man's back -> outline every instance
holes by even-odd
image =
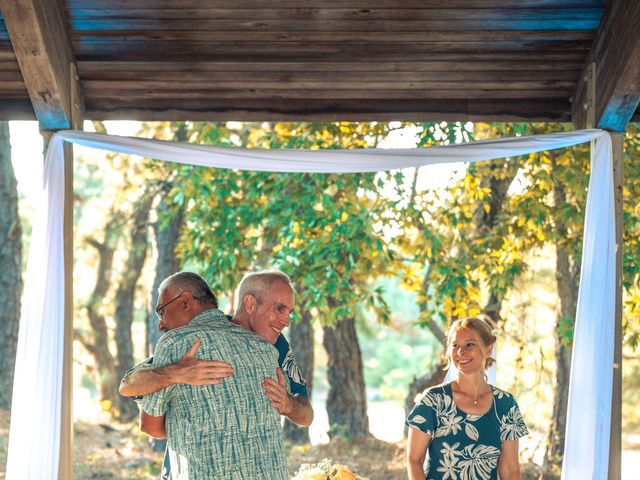
[[[234,367],[234,374],[220,384],[198,387],[182,384],[177,384],[145,397],[141,406],[148,414],[156,416],[166,414],[166,427],[173,479],[236,479],[267,478],[276,480],[287,478],[286,461],[279,415],[265,396],[261,384],[265,376],[275,377],[278,357],[275,348],[255,334],[233,324],[219,310],[207,310],[193,318],[188,325],[171,331],[161,338],[156,349],[154,364],[160,366],[177,361],[198,337],[202,342],[197,357],[213,359],[222,357]]]

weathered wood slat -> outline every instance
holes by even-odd
[[[154,45],[157,41],[170,42],[231,42],[258,43],[271,42],[278,43],[291,42],[311,44],[326,43],[331,44],[349,42],[366,42],[378,44],[390,42],[396,44],[409,42],[422,44],[438,42],[459,43],[491,43],[506,42],[531,45],[553,42],[558,47],[567,45],[570,49],[572,42],[582,42],[590,48],[594,35],[592,31],[568,31],[546,30],[526,31],[504,30],[460,31],[413,31],[409,30],[393,32],[361,31],[355,29],[347,30],[325,31],[302,30],[298,31],[247,30],[223,31],[212,28],[208,30],[115,30],[75,32],[73,40],[94,43],[144,41]]]
[[[404,0],[400,3],[396,0],[317,0],[312,3],[315,8],[351,8],[360,9],[393,8],[403,9],[412,8],[439,9],[443,7],[443,0]],[[569,8],[603,7],[606,0],[473,0],[472,8],[497,8],[510,9],[546,7]],[[189,9],[214,8],[259,9],[274,8],[274,2],[262,0],[237,0],[233,2],[226,0],[180,0],[180,7]],[[85,8],[93,9],[110,8],[131,8],[133,2],[129,0],[67,0],[66,3],[71,10]],[[157,0],[135,0],[136,8],[161,8],[165,7]],[[470,0],[446,0],[447,8],[466,9],[470,8]],[[277,8],[300,8],[300,0],[279,0],[276,4]]]
[[[183,91],[170,89],[164,90],[155,89],[151,90],[131,90],[96,88],[86,82],[82,85],[86,91],[86,98],[94,101],[99,98],[122,99],[142,98],[158,100],[163,102],[170,98],[191,99],[219,98],[230,99],[238,98],[269,99],[345,99],[353,98],[373,100],[386,99],[410,99],[414,98],[431,99],[481,99],[485,98],[502,99],[552,98],[564,98],[568,99],[573,91],[571,87],[554,89],[538,87],[530,89],[462,89],[444,88],[440,90],[408,89],[337,89],[333,90],[325,88],[319,89],[275,89],[261,88],[239,89],[204,89]]]
[[[105,100],[99,99],[87,105],[87,118],[100,120],[117,119],[151,120],[182,119],[216,121],[236,120],[249,121],[305,120],[322,121],[353,120],[371,121],[398,120],[423,120],[440,121],[444,120],[513,121],[568,121],[570,105],[567,100],[557,99],[547,100],[541,99],[528,101],[528,109],[522,109],[522,100],[462,100],[458,99],[438,100],[381,100],[374,102],[348,99],[344,100],[261,100],[237,98],[230,100],[210,99],[206,101],[199,100],[169,99],[161,105],[156,102],[147,102],[136,99]]]
[[[21,120],[35,120],[36,118],[30,101],[27,94],[24,98],[17,99],[5,98],[0,92],[0,121]]]
[[[181,18],[170,20],[142,18],[127,18],[90,20],[88,19],[71,22],[74,32],[93,32],[148,31],[156,32],[167,31],[210,31],[221,32],[225,31],[240,32],[264,31],[287,32],[348,32],[354,30],[362,32],[421,32],[444,31],[450,32],[461,31],[541,30],[578,31],[583,30],[592,31],[598,27],[599,19],[552,19],[532,20],[508,18],[460,19],[441,20],[437,17],[423,20],[339,20],[323,21],[299,19],[293,20],[237,20],[188,18]]]
[[[74,9],[69,12],[69,19],[74,28],[85,29],[85,21],[128,20],[140,19],[151,20],[190,20],[194,19],[276,21],[316,21],[329,22],[339,20],[351,20],[368,22],[374,20],[390,21],[447,20],[499,20],[503,21],[520,20],[538,21],[559,20],[577,21],[584,20],[599,22],[602,14],[602,8],[523,8],[517,9],[467,8],[461,9],[457,8],[383,8],[361,9],[301,7],[295,8],[266,8],[258,10],[232,8],[182,8],[177,4],[168,8],[137,8],[137,2],[131,2],[131,8]]]
[[[502,58],[502,56],[483,56],[481,60],[474,56],[450,54],[438,56],[439,60],[409,62],[400,60],[396,61],[368,62],[361,61],[349,62],[314,62],[296,61],[252,62],[184,62],[136,61],[132,62],[120,61],[83,61],[77,63],[83,79],[108,79],[121,75],[138,75],[146,73],[156,75],[160,73],[164,75],[174,73],[181,75],[186,73],[237,72],[251,73],[258,72],[328,72],[344,74],[354,72],[412,72],[417,74],[430,71],[517,71],[521,72],[528,71],[542,72],[547,71],[560,71],[575,72],[582,69],[584,54],[545,55],[541,53],[536,55],[536,62],[522,58],[511,60],[492,60],[492,57]]]
[[[494,82],[498,84],[515,84],[519,82],[532,82],[538,84],[549,82],[562,82],[564,86],[568,85],[575,86],[581,70],[521,71],[514,70],[502,71],[474,71],[456,70],[453,64],[449,70],[380,72],[372,70],[335,72],[331,70],[319,71],[310,71],[302,70],[285,72],[255,68],[251,71],[216,71],[196,72],[186,69],[182,71],[156,71],[146,72],[138,70],[127,71],[123,70],[101,71],[97,73],[85,73],[82,78],[87,85],[103,83],[122,86],[122,88],[150,88],[154,85],[171,86],[181,89],[225,84],[242,86],[248,83],[269,84],[273,83],[284,84],[289,88],[299,84],[303,88],[312,84],[319,84],[340,89],[339,85],[346,83],[350,84],[355,82],[361,84],[361,88],[376,88],[375,84],[383,83],[393,85],[397,85],[441,81],[445,78],[448,85],[452,82],[468,82],[472,85],[478,82]],[[18,74],[17,78],[10,77],[5,80],[21,79]],[[414,84],[413,88],[424,88]]]
[[[349,61],[354,58],[362,60],[394,60],[401,58],[410,61],[423,60],[427,54],[448,53],[472,53],[480,57],[487,53],[511,52],[530,53],[557,48],[562,50],[587,53],[590,47],[590,42],[544,42],[533,44],[527,41],[517,42],[481,42],[383,43],[378,44],[364,43],[338,43],[292,42],[223,42],[219,43],[201,42],[134,41],[125,39],[121,41],[105,41],[99,38],[95,42],[85,39],[73,42],[77,58],[81,60],[147,60],[159,57],[167,61],[228,60],[258,61],[299,60]]]

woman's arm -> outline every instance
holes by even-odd
[[[521,478],[518,454],[518,439],[514,440],[506,440],[502,442],[502,447],[498,462],[498,472],[501,480],[520,480]]]
[[[409,427],[408,432],[407,448],[406,452],[408,480],[425,480],[424,463],[426,456],[427,449],[431,439],[431,435],[425,433],[413,427]]]

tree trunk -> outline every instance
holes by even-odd
[[[180,270],[180,263],[175,253],[176,248],[184,222],[184,209],[180,208],[173,217],[169,219],[166,223],[159,220],[153,224],[153,230],[157,253],[156,271],[150,297],[151,306],[147,316],[147,336],[146,343],[149,354],[152,354],[161,335],[158,329],[158,319],[154,309],[158,299],[158,287],[164,279]],[[160,192],[161,198],[156,210],[159,218],[165,215],[169,209],[164,197],[172,186],[168,184]],[[166,444],[166,440],[151,439],[152,450],[158,452],[164,451]]]
[[[134,365],[133,354],[133,346],[131,330],[134,312],[135,289],[145,261],[148,244],[148,219],[153,197],[148,193],[143,195],[136,206],[130,234],[129,253],[117,292],[115,296],[115,319],[116,325],[115,336],[117,351],[117,378],[120,379]],[[129,421],[136,417],[139,412],[134,400],[116,394],[116,403],[121,421]]]
[[[157,251],[157,259],[155,276],[151,292],[151,306],[147,318],[147,344],[149,353],[152,353],[161,334],[158,329],[158,320],[154,308],[157,303],[158,295],[158,287],[163,280],[180,269],[180,263],[175,253],[176,248],[184,222],[184,211],[181,207],[175,215],[166,222],[156,221],[153,226],[154,237]],[[170,189],[169,185],[160,192],[162,196],[157,209],[158,217],[165,215],[169,209],[164,197]]]
[[[300,321],[292,324],[289,330],[290,334],[290,344],[301,372],[307,383],[307,389],[310,401],[312,397],[312,392],[314,365],[314,336],[311,313],[306,309],[301,307]],[[306,444],[310,443],[309,431],[307,427],[301,427],[285,418],[284,429],[286,438],[295,444]]]
[[[556,373],[554,392],[554,406],[545,456],[545,469],[548,473],[546,478],[559,478],[564,450],[565,431],[568,401],[569,379],[571,360],[571,344],[557,334],[555,339]],[[556,330],[564,327],[567,322],[574,325],[577,305],[579,270],[577,259],[573,259],[564,245],[567,237],[567,229],[562,219],[556,216],[555,220],[557,232],[556,249],[556,279],[558,292],[560,300],[560,310],[556,322]],[[555,206],[558,207],[566,202],[566,197],[563,185],[557,183],[554,187]]]
[[[22,232],[18,209],[17,185],[11,161],[11,152],[8,122],[0,122],[0,203],[2,210],[0,217],[0,293],[0,357],[0,409],[10,409],[12,392],[20,311],[20,299],[22,291]]]
[[[327,401],[327,410],[330,428],[329,433],[330,438],[341,437],[353,438],[369,435],[369,431],[362,358],[356,331],[354,318],[346,318],[337,322],[335,327],[323,327],[324,337],[323,342],[328,358],[328,376],[329,390]]]
[[[92,334],[88,335],[84,332],[78,330],[74,332],[76,337],[91,354],[95,358],[98,389],[101,401],[108,401],[114,404],[116,388],[116,381],[115,362],[109,347],[109,337],[105,318],[101,311],[100,307],[108,291],[111,283],[113,258],[121,226],[121,218],[114,214],[105,227],[104,243],[100,243],[94,239],[86,239],[88,243],[97,249],[99,256],[99,261],[94,290],[84,306],[88,316]]]

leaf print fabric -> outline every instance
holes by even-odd
[[[497,466],[503,440],[513,440],[529,434],[515,399],[509,393],[493,387],[493,403],[489,411],[481,415],[470,414],[458,409],[454,401],[450,384],[445,384],[426,390],[407,418],[407,424],[432,436],[428,450],[429,464],[425,478],[429,480],[497,480]]]

